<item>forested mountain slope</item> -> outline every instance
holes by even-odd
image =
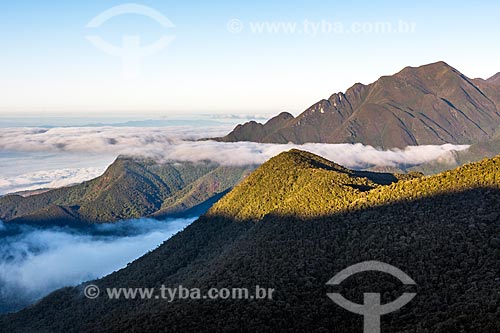
[[[160,163],[150,160],[119,157],[101,176],[81,184],[52,190],[40,194],[23,197],[19,195],[7,195],[0,198],[0,219],[9,222],[45,224],[59,224],[85,222],[112,222],[117,220],[150,216],[162,217],[187,213],[200,214],[195,208],[201,205],[204,211],[217,199],[236,184],[255,167],[251,166],[241,167],[228,167],[209,162],[195,163],[186,162]]]
[[[398,267],[415,280],[417,296],[400,310],[381,317],[382,332],[495,332],[500,330],[499,276],[500,236],[500,156],[433,176],[397,180],[396,176],[358,173],[308,153],[295,150],[278,155],[264,164],[196,221],[155,250],[132,263],[127,267],[93,283],[101,288],[101,294],[96,300],[83,297],[83,286],[61,289],[21,312],[0,317],[0,326],[9,332],[86,331],[129,332],[178,331],[248,331],[271,332],[279,331],[362,332],[363,317],[346,311],[331,301],[325,294],[336,291],[357,303],[363,303],[363,292],[380,292],[383,304],[396,299],[407,289],[390,275],[379,273],[364,273],[348,279],[338,289],[325,285],[332,276],[350,265],[369,260],[378,260]],[[172,303],[161,299],[109,300],[105,292],[106,287],[161,287],[201,288],[205,292],[210,288],[275,288],[273,299],[241,300],[176,299]],[[331,206],[328,201],[309,197],[313,195],[332,198],[344,195]]]

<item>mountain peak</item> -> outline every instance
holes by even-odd
[[[265,163],[264,162],[265,167],[270,168],[276,169],[280,168],[316,168],[330,170],[335,170],[345,172],[349,170],[337,164],[312,153],[294,148],[288,151],[283,152],[272,158]]]
[[[418,67],[407,67],[392,76],[384,76],[370,85],[355,84],[344,93],[335,93],[327,100],[318,101],[295,118],[288,114],[281,114],[264,124],[250,123],[238,126],[226,136],[216,140],[225,142],[248,141],[267,143],[294,143],[299,144],[315,142],[322,143],[360,143],[382,148],[401,148],[417,145],[468,144],[490,140],[500,125],[500,117],[497,111],[500,107],[500,75],[489,78],[487,88],[483,89],[479,81],[470,79],[444,61],[440,61]]]
[[[200,163],[181,162],[169,163],[158,163],[149,159],[137,159],[120,156],[111,164],[101,176],[83,183],[47,191],[27,197],[8,195],[0,198],[0,220],[7,222],[14,221],[21,223],[51,224],[56,222],[60,224],[64,221],[72,225],[77,222],[113,222],[124,219],[154,216],[160,218],[171,216],[185,216],[198,215],[206,211],[211,204],[243,178],[254,166],[222,166],[212,162]]]
[[[276,127],[277,126],[281,126],[290,120],[294,119],[294,116],[291,114],[287,112],[281,112],[281,113],[274,117],[268,120],[265,124],[265,126],[272,128]]]
[[[263,138],[285,126],[294,119],[293,115],[287,112],[282,112],[274,117],[270,119],[264,124],[258,123],[252,120],[241,125],[237,125],[232,132],[228,135],[224,137],[212,138],[213,140],[225,142],[244,141],[254,141],[261,140],[266,141]],[[280,142],[283,143],[288,143],[286,142]]]
[[[469,176],[473,174],[484,176],[497,173],[500,156],[464,166],[451,171],[428,177],[406,174],[407,175],[356,171],[345,168],[311,153],[294,149],[273,157],[257,169],[213,206],[206,214],[210,217],[226,217],[241,221],[258,221],[267,216],[284,217],[293,216],[303,219],[321,217],[378,204],[433,195],[440,193],[444,190],[452,191],[458,188],[470,189],[477,185],[477,178]],[[484,185],[496,182],[494,176],[484,180]]]
[[[292,215],[302,217],[320,216],[344,209],[359,194],[377,187],[382,183],[389,184],[400,179],[392,174],[361,172],[350,170],[312,153],[295,149],[280,153],[263,164],[212,207],[207,214],[211,216],[227,216],[239,220],[259,220],[267,214],[285,216]]]
[[[409,66],[405,67],[402,71],[409,70],[415,70],[434,71],[454,69],[455,69],[447,63],[443,61],[438,61],[436,62],[427,64],[419,66],[413,67],[415,66]]]
[[[283,119],[290,119],[294,118],[293,115],[288,112],[281,112],[281,113],[276,116],[277,117],[272,118],[272,119],[276,118]]]
[[[496,85],[500,85],[500,72],[498,72],[498,73],[491,77],[486,80],[489,83],[495,84]]]
[[[409,76],[416,76],[429,78],[436,78],[446,73],[453,72],[461,76],[461,73],[453,67],[447,63],[443,61],[439,61],[432,63],[416,67],[408,66],[395,75],[396,77],[400,76],[404,76],[408,79]]]
[[[418,67],[416,68],[429,69],[456,69],[444,61],[437,61],[437,62],[426,64]]]

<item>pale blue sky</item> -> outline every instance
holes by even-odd
[[[470,77],[488,77],[500,71],[500,22],[497,18],[500,8],[498,1],[457,2],[453,1],[414,1],[410,4],[399,1],[206,1],[137,1],[133,3],[151,7],[169,19],[176,27],[166,29],[148,17],[130,14],[114,17],[97,28],[85,27],[94,16],[125,1],[35,1],[19,0],[0,3],[0,115],[48,114],[81,115],[142,114],[150,116],[171,114],[227,112],[236,113],[275,113],[289,111],[296,114],[315,102],[338,91],[344,91],[356,82],[370,83],[382,75],[395,73],[407,65],[415,66],[440,60],[444,60]],[[104,53],[84,37],[97,34],[108,42],[120,46],[122,35],[139,35],[144,45],[152,43],[164,35],[175,35],[175,39],[163,50],[143,59],[140,75],[125,79],[120,59]],[[324,22],[343,25],[346,30],[351,30],[354,22],[371,26],[378,22],[389,22],[397,29],[400,20],[416,26],[414,32],[386,33],[345,33],[322,31],[306,33],[303,25],[305,20],[317,24]],[[263,22],[278,24],[285,21],[296,25],[295,32],[254,32],[255,25]],[[236,32],[228,31],[228,21],[237,19]]]

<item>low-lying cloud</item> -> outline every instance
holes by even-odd
[[[211,160],[223,164],[237,165],[254,164],[260,164],[282,152],[295,148],[308,151],[316,154],[349,168],[358,169],[373,167],[392,167],[417,165],[437,160],[452,163],[454,158],[452,152],[466,149],[470,146],[449,144],[430,146],[410,146],[404,149],[379,150],[373,147],[360,144],[326,144],[312,143],[300,145],[294,144],[265,144],[249,142],[223,143],[211,141],[205,142],[184,142],[180,144],[170,146],[168,150],[155,154],[151,152],[150,156],[161,161],[177,160],[182,161],[196,161]]]
[[[194,161],[210,160],[223,164],[235,165],[252,164],[260,164],[283,151],[295,148],[306,150],[317,154],[350,168],[358,168],[409,165],[416,165],[440,159],[444,161],[453,159],[451,152],[467,149],[468,145],[444,145],[412,146],[402,149],[381,150],[373,147],[360,144],[264,144],[249,142],[226,143],[211,141],[195,141],[195,139],[214,136],[220,129],[211,128],[194,130],[182,127],[148,128],[107,127],[87,128],[45,128],[7,128],[0,135],[0,149],[31,152],[35,151],[66,152],[86,152],[146,157],[154,158],[160,161]]]
[[[158,221],[150,219],[138,219],[103,225],[97,225],[85,230],[79,230],[64,228],[39,228],[0,223],[0,312],[17,310],[31,303],[56,289],[66,286],[72,286],[88,280],[99,278],[121,268],[160,244],[192,222],[194,218],[188,219],[172,219],[164,221]]]
[[[107,127],[23,128],[3,128],[0,132],[0,170],[10,171],[0,176],[0,193],[47,187],[58,187],[80,182],[98,176],[112,159],[119,155],[153,158],[160,162],[177,161],[187,161],[196,162],[210,160],[225,165],[260,164],[281,152],[296,148],[312,152],[350,168],[387,167],[411,166],[436,161],[454,163],[453,152],[468,149],[465,145],[416,146],[403,149],[382,150],[360,144],[264,144],[248,142],[225,143],[212,141],[195,141],[200,138],[219,136],[227,133],[227,128],[147,127]],[[66,229],[44,229],[0,223],[0,312],[19,309],[59,287],[78,284],[84,281],[100,277],[120,268],[153,248],[194,220],[192,219],[173,220],[161,222],[144,219],[113,224],[96,226],[87,231]],[[88,164],[69,167],[63,165],[76,156],[92,157]],[[30,164],[32,160],[33,168],[24,168],[16,175],[16,164]],[[95,157],[102,156],[102,161]]]
[[[0,195],[13,192],[34,190],[44,188],[55,188],[67,186],[95,178],[102,174],[104,172],[104,168],[93,168],[76,168],[72,169],[68,168],[63,169],[39,171],[27,173],[11,177],[4,177],[0,176]]]

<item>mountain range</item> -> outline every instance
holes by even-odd
[[[413,166],[409,170],[433,174],[460,165],[500,154],[500,72],[487,80],[468,78],[444,62],[439,62],[415,68],[409,66],[393,76],[386,76],[369,85],[356,84],[344,93],[333,94],[329,99],[318,102],[297,117],[284,112],[262,125],[253,121],[237,127],[225,137],[215,139],[222,141],[249,141],[287,143],[321,142],[332,143],[357,142],[387,148],[418,144],[437,144],[448,143],[473,144],[468,150],[455,153],[455,163],[434,161],[425,165]],[[187,163],[175,163],[159,164],[151,160],[142,160],[120,157],[108,169],[103,176],[85,183],[32,195],[9,195],[0,197],[0,219],[7,222],[51,224],[90,222],[112,222],[117,220],[149,216],[158,217],[202,214],[227,191],[239,182],[255,166],[239,167],[226,167],[207,162],[199,164]],[[407,172],[396,168],[395,172]]]
[[[252,170],[254,166],[237,167],[225,166],[210,162],[194,163],[186,162],[158,163],[152,160],[118,157],[101,176],[81,184],[51,190],[25,197],[20,195],[7,195],[0,198],[0,219],[8,223],[12,222],[17,223],[47,225],[114,222],[119,220],[144,217],[161,218],[183,216],[198,216],[204,212],[217,200],[234,186]]]
[[[500,73],[486,80],[469,78],[443,61],[418,67],[407,67],[392,76],[383,76],[373,83],[368,85],[357,83],[344,93],[336,93],[314,104],[296,117],[284,111],[264,124],[253,121],[237,126],[229,135],[214,139],[225,142],[248,141],[267,143],[294,143],[298,144],[314,142],[323,143],[360,143],[386,149],[396,147],[401,148],[411,145],[422,145],[452,143],[457,144],[471,144],[490,140],[494,135],[500,126]]]
[[[260,166],[210,208],[208,212],[158,248],[111,275],[89,283],[99,286],[103,292],[95,300],[83,297],[84,285],[59,289],[36,304],[17,313],[0,316],[0,327],[7,332],[89,331],[112,332],[206,331],[325,331],[362,332],[363,317],[344,310],[329,299],[327,293],[335,291],[358,303],[363,303],[363,292],[380,292],[383,304],[395,299],[408,289],[391,276],[372,272],[347,279],[338,289],[325,285],[330,278],[348,266],[368,260],[377,260],[396,266],[415,280],[417,296],[408,304],[396,312],[382,316],[382,332],[495,332],[500,329],[499,274],[500,239],[498,235],[500,188],[500,156],[464,166],[432,176],[410,175],[354,171],[307,152],[293,150],[279,154]],[[181,285],[187,288],[252,288],[256,285],[275,289],[273,300],[227,299],[178,299],[168,303],[161,299],[110,300],[104,290],[111,287],[159,288],[162,284],[172,288]]]
[[[500,73],[488,79],[470,79],[443,61],[419,67],[407,67],[395,75],[382,77],[370,85],[356,84],[344,93],[338,93],[313,105],[297,117],[284,112],[263,124],[251,122],[238,126],[220,141],[290,142],[359,143],[385,148],[444,143],[471,144],[469,149],[454,154],[456,169],[437,161],[404,170],[352,170],[311,153],[295,149],[279,154],[259,166],[223,166],[209,161],[200,163],[180,162],[159,163],[153,160],[124,157],[117,158],[100,177],[81,184],[24,195],[0,196],[0,219],[7,223],[74,226],[144,217],[160,218],[203,215],[185,229],[124,268],[100,279],[58,290],[20,312],[0,316],[0,330],[11,332],[95,331],[100,332],[217,331],[363,331],[363,317],[344,310],[329,299],[327,293],[337,291],[357,303],[363,303],[364,292],[380,292],[384,304],[411,289],[417,295],[409,304],[395,312],[382,317],[382,332],[495,332],[500,330],[499,274],[500,238],[498,233],[500,189],[500,140]],[[198,288],[205,292],[212,288],[247,288],[252,291],[256,285],[276,290],[273,299],[177,299],[170,302],[160,298],[110,300],[105,293],[106,287],[159,288],[162,284],[171,287]],[[397,266],[415,280],[417,286],[407,287],[390,276],[372,272],[350,278],[334,289],[326,284],[336,273],[353,264],[374,260]],[[89,283],[98,286],[102,293],[95,299],[86,298],[83,293]]]

